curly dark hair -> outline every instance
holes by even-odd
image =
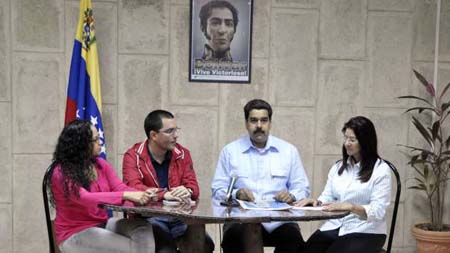
[[[89,173],[95,162],[95,157],[93,157],[93,145],[92,141],[93,137],[93,133],[91,129],[92,123],[86,120],[74,120],[64,127],[60,135],[53,156],[53,161],[61,166],[62,175],[64,180],[63,185],[65,196],[68,197],[71,191],[77,197],[79,197],[79,187],[83,187],[89,191],[92,178]]]

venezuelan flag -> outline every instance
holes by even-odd
[[[68,84],[67,98],[65,120],[65,124],[67,124],[75,119],[83,119],[90,120],[97,129],[103,143],[101,156],[106,159],[105,140],[101,115],[102,109],[101,91],[97,47],[95,32],[95,23],[94,21],[91,0],[80,0],[79,20],[75,37]]]

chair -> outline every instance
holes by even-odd
[[[59,249],[56,244],[54,237],[54,235],[53,220],[51,219],[50,210],[50,206],[48,194],[50,190],[48,186],[49,186],[49,181],[53,172],[53,170],[56,164],[55,162],[52,162],[46,171],[43,179],[42,188],[43,197],[44,205],[46,220],[48,234],[49,242],[49,252],[52,253],[59,253]]]
[[[388,238],[388,244],[386,250],[383,249],[381,252],[385,252],[390,253],[391,251],[395,228],[396,221],[398,209],[400,199],[401,189],[401,183],[399,174],[395,166],[390,162],[386,160],[384,160],[389,166],[394,174],[396,179],[396,183],[397,183],[395,199],[394,203],[394,207],[392,215],[390,230]]]

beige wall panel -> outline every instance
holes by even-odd
[[[116,138],[118,122],[117,121],[117,105],[112,105],[106,104],[108,105],[103,105],[102,119],[106,141],[106,149],[107,159],[110,164],[116,169],[118,165],[117,156],[117,150]]]
[[[415,4],[415,0],[368,0],[368,6],[369,10],[384,11],[413,11],[414,9]]]
[[[254,0],[253,5],[253,23],[252,27],[253,31],[252,46],[252,57],[269,57],[269,49],[270,27],[270,11],[271,13],[270,4],[270,0]],[[252,74],[252,80],[254,77]]]
[[[0,162],[1,160],[0,167],[0,185],[2,186],[2,190],[0,192],[0,203],[11,203],[12,185],[12,171],[11,140],[11,124],[12,120],[11,111],[11,107],[10,103],[5,103],[1,102],[0,105]]]
[[[221,142],[220,142],[219,150],[228,143],[233,141],[248,132],[245,128],[245,118],[243,109],[246,103],[253,99],[257,98],[266,100],[267,86],[267,81],[268,77],[267,72],[267,61],[256,59],[252,63],[252,84],[221,84],[221,98],[220,105],[221,111],[220,115],[221,129],[219,132]]]
[[[406,186],[404,191],[405,196],[404,211],[403,215],[405,232],[404,230],[404,241],[403,246],[410,247],[414,247],[416,244],[415,238],[412,236],[411,231],[412,226],[418,223],[427,222],[431,220],[430,216],[429,207],[427,204],[428,202],[424,193],[421,190],[420,192],[412,189],[407,189]],[[410,183],[405,185],[410,187]]]
[[[356,61],[355,62],[345,61],[324,61],[320,63],[318,100],[316,118],[316,128],[317,130],[315,144],[315,150],[316,154],[341,154],[342,134],[341,130],[344,123],[348,121],[351,117],[361,114],[361,109],[363,102],[365,76],[365,63]]]
[[[318,12],[314,10],[274,9],[272,11],[271,29],[270,62],[270,82],[273,87],[272,93],[276,104],[282,106],[310,106],[314,105],[314,98],[316,94],[317,46]]]
[[[275,107],[272,118],[272,128],[271,133],[275,136],[287,141],[295,146],[298,150],[306,173],[311,185],[311,180],[313,173],[313,147],[315,130],[314,132],[314,109],[292,108],[287,108]]]
[[[58,135],[60,131],[60,125],[58,121],[54,120],[59,114],[58,99],[58,87],[64,78],[62,77],[63,63],[62,56],[46,54],[28,54],[17,54],[14,59],[13,92],[14,99],[13,104],[13,141],[14,153],[46,153],[53,152],[54,146]]]
[[[0,101],[10,101],[10,68],[10,55],[9,51],[10,49],[9,45],[10,37],[10,29],[9,22],[10,18],[9,5],[9,1],[1,1],[0,4]]]
[[[13,37],[13,45],[16,50],[37,50],[57,52],[62,52],[64,43],[63,41],[64,37],[63,28],[64,30],[64,1],[58,0],[44,0],[36,1],[17,0],[11,1],[12,5]]]
[[[404,221],[402,218],[402,216],[404,212],[404,207],[403,203],[399,203],[398,211],[393,240],[392,247],[400,247],[403,245],[403,241],[404,235],[406,231],[409,232],[409,227],[404,227]],[[386,213],[387,235],[386,240],[384,247],[385,250],[387,248],[388,240],[388,236],[389,236],[392,219],[394,204],[394,198],[391,199],[391,204],[388,208],[386,212]],[[394,187],[392,190],[394,191]]]
[[[275,7],[294,8],[318,8],[320,4],[320,0],[272,0],[272,6]],[[253,0],[256,2],[259,0]]]
[[[381,111],[378,109],[367,109],[365,115],[374,123],[377,134],[379,155],[383,158],[391,162],[397,167],[402,183],[405,184],[407,180],[407,172],[408,168],[406,166],[408,159],[403,148],[397,145],[402,144],[407,145],[407,138],[408,120],[403,109],[385,109]],[[394,176],[392,176],[392,187],[395,188],[395,183]],[[400,200],[404,201],[405,195],[402,195]],[[393,191],[390,198],[394,198],[394,193]]]
[[[331,168],[338,160],[342,159],[341,153],[334,155],[319,155],[314,157],[314,171],[310,176],[311,186],[312,192],[311,197],[318,198],[324,189],[328,178],[328,174]]]
[[[190,1],[184,0],[171,0],[171,4],[174,5],[178,4],[179,5],[183,5],[188,6],[190,5]]]
[[[43,176],[46,169],[50,163],[51,155],[15,155],[14,160],[14,185],[13,222],[14,232],[13,245],[15,253],[36,252],[48,252],[48,241],[46,225],[41,188]]]
[[[96,21],[96,33],[98,52],[100,75],[102,94],[102,103],[117,103],[117,5],[109,3],[95,3],[93,7],[94,9],[94,17]]]
[[[214,252],[218,253],[221,252],[221,245],[220,247],[221,241],[221,237],[220,237],[222,229],[220,225],[221,224],[206,224],[206,231],[211,237],[215,245],[215,247]]]
[[[66,1],[65,8],[65,73],[67,73],[66,78],[68,79],[70,69],[70,65],[72,57],[74,43],[79,17],[79,7],[80,3],[75,1]],[[96,20],[96,6],[93,6],[94,10],[94,17]]]
[[[169,42],[169,2],[166,0],[150,0],[146,1],[138,0],[119,1],[119,51],[122,53],[142,53],[167,54]]]
[[[173,6],[171,10],[171,15],[172,19],[171,23],[170,64],[171,62],[169,91],[170,103],[178,105],[218,105],[218,87],[217,83],[191,82],[188,81],[189,76],[189,45],[188,41],[189,35],[189,22],[186,21],[190,19],[189,7],[185,6]]]
[[[415,10],[415,19],[419,22],[416,22],[416,36],[414,44],[413,56],[415,60],[422,61],[433,61],[434,57],[435,41],[434,42],[435,35],[436,13],[436,1],[418,1]],[[440,30],[439,35],[440,39],[439,56],[439,60],[444,61],[450,61],[450,33],[448,32],[450,29],[450,2],[442,0]]]
[[[2,247],[0,247],[0,253],[8,253],[12,252],[12,238],[13,240],[12,231],[12,221],[13,217],[12,214],[11,205],[9,204],[0,204],[0,224],[2,224],[0,227],[0,245],[2,245]]]
[[[162,87],[167,85],[168,66],[167,57],[147,56],[121,56],[119,59],[119,96],[118,119],[118,131],[117,142],[118,148],[117,152],[122,155],[132,145],[145,139],[146,137],[144,130],[144,119],[150,111],[161,108]]]
[[[178,138],[178,142],[190,150],[193,163],[200,189],[202,199],[208,199],[211,195],[211,183],[215,170],[218,158],[217,147],[217,137],[218,115],[218,109],[211,107],[177,107],[170,110],[175,114],[177,121],[177,125],[181,128],[180,137]]]
[[[363,59],[366,55],[365,48],[366,36],[367,2],[364,0],[334,0],[330,1],[323,1],[321,5],[320,14],[320,46],[319,50],[321,58],[354,59]]]
[[[396,97],[403,95],[408,91],[408,86],[411,81],[411,68],[412,26],[412,22],[411,15],[407,13],[370,13],[368,20],[368,34],[369,76],[368,87],[366,97],[366,105],[381,107],[398,106],[402,104]]]
[[[117,161],[118,167],[115,168],[115,172],[116,170],[118,177],[119,175],[119,178],[123,179],[122,169],[123,159],[124,155],[122,154],[118,154],[117,157]]]

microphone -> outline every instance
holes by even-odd
[[[229,206],[233,207],[235,206],[239,206],[239,204],[236,200],[232,199],[232,191],[238,177],[237,175],[232,175],[230,178],[230,182],[228,187],[224,201],[220,202],[221,205],[225,206]]]

